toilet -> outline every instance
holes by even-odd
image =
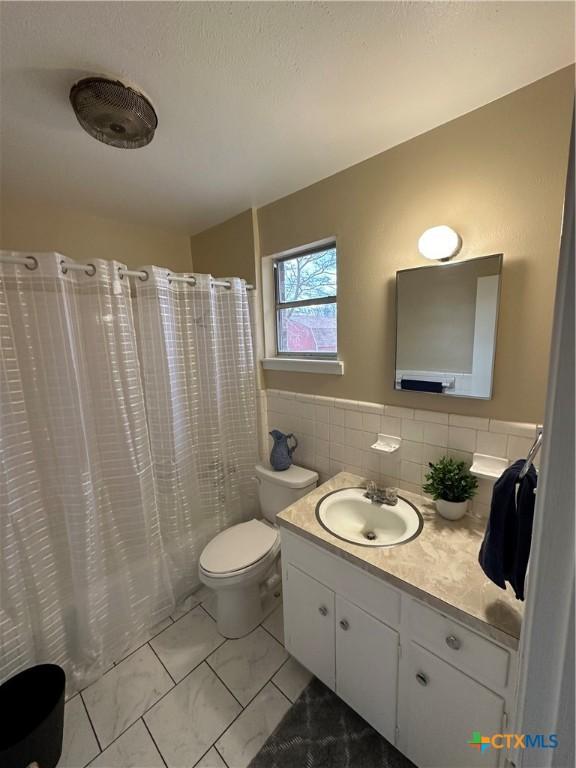
[[[275,515],[315,488],[318,481],[317,472],[293,465],[287,470],[278,472],[262,464],[257,464],[255,470],[262,520],[255,519],[232,526],[220,533],[206,545],[200,557],[199,574],[201,582],[214,591],[217,597],[217,624],[219,633],[228,638],[239,638],[253,630],[263,620],[263,602],[267,595],[278,586],[281,580],[279,565],[280,551],[280,535],[275,523]]]

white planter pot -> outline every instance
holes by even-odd
[[[458,502],[452,502],[441,499],[437,499],[435,503],[439,514],[444,518],[450,520],[457,520],[463,517],[467,511],[468,501]]]

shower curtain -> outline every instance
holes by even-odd
[[[155,267],[143,267],[150,279],[134,281],[136,327],[156,480],[159,515],[176,599],[190,591],[190,582],[197,579],[197,563],[202,549],[215,533],[232,524],[249,518],[256,513],[256,498],[253,477],[257,454],[255,370],[247,291],[244,282],[236,278],[226,279],[231,288],[212,288],[209,275],[197,275],[194,286],[181,282],[171,282],[165,270]]]
[[[64,666],[72,689],[86,685],[172,610],[175,600],[197,584],[197,560],[203,544],[220,529],[254,513],[254,494],[250,480],[256,455],[254,369],[245,285],[235,280],[230,290],[210,288],[209,278],[198,278],[198,286],[168,284],[165,271],[148,267],[149,283],[120,278],[119,263],[98,260],[81,272],[63,269],[60,254],[37,255],[37,269],[0,263],[0,681],[22,668],[47,660]]]

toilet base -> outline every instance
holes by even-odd
[[[258,626],[263,618],[261,590],[260,584],[256,584],[235,588],[231,587],[217,590],[217,622],[218,632],[223,636],[230,639],[240,638],[248,634]]]

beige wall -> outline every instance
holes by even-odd
[[[574,68],[567,68],[445,125],[258,210],[261,254],[269,255],[333,235],[337,238],[339,265],[339,345],[345,368],[345,376],[266,372],[267,387],[519,421],[539,421],[543,418],[553,303],[573,97]],[[424,264],[417,251],[418,236],[428,227],[443,223],[453,226],[464,239],[459,260],[502,252],[504,256],[493,400],[471,400],[393,391],[395,318],[394,307],[395,271]]]
[[[191,249],[195,272],[208,273],[218,277],[226,277],[239,276],[253,284],[255,280],[255,268],[253,222],[253,213],[250,209],[221,224],[211,228],[191,237]]]
[[[36,203],[3,200],[0,210],[0,248],[9,250],[56,251],[82,263],[97,258],[117,260],[130,266],[154,264],[167,267],[175,271],[192,271],[189,235],[136,224],[117,219],[100,217],[84,212]]]

